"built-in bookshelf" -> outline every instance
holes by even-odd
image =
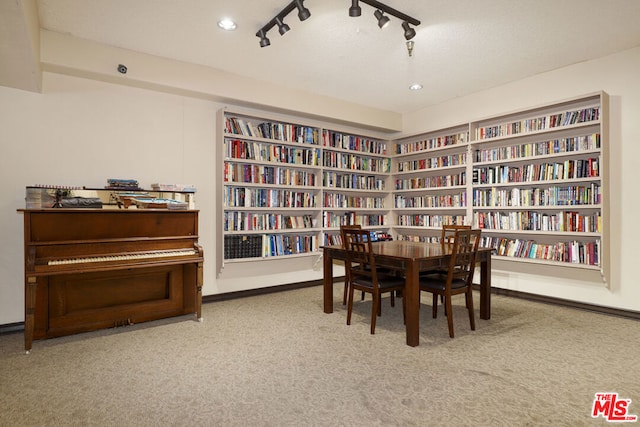
[[[220,162],[219,214],[221,219],[218,231],[223,237],[218,244],[218,273],[225,263],[278,259],[294,256],[302,257],[320,255],[319,247],[324,244],[340,243],[340,225],[357,224],[376,231],[389,232],[391,228],[389,214],[391,207],[389,195],[390,160],[386,140],[307,124],[292,118],[226,110],[221,110],[218,117],[221,145],[218,151]]]
[[[608,97],[604,91],[393,140],[338,130],[339,126],[309,125],[303,120],[221,111],[218,120],[223,129],[220,133],[220,216],[219,271],[224,263],[320,254],[319,246],[340,243],[340,225],[355,224],[391,235],[396,239],[419,241],[438,241],[443,224],[463,224],[482,229],[482,246],[495,248],[494,259],[504,261],[499,268],[509,269],[510,263],[530,263],[542,266],[576,268],[599,271],[608,284]]]
[[[396,239],[416,241],[437,241],[440,236],[442,225],[457,224],[470,224],[467,212],[468,198],[469,154],[469,125],[465,124],[435,132],[427,133],[398,140],[394,143],[393,170],[393,215],[395,224],[394,228]]]
[[[222,263],[293,256],[306,256],[318,254],[321,231],[319,223],[321,216],[321,128],[235,113],[220,112],[219,121],[223,126],[220,155],[222,162],[221,214],[222,254]]]
[[[607,198],[608,98],[603,92],[470,123],[473,164],[470,201],[473,226],[483,230],[481,246],[494,247],[496,259],[599,270],[605,279],[608,273],[608,202]]]

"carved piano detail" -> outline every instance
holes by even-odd
[[[29,353],[34,339],[48,338],[194,313],[200,320],[204,258],[202,249],[198,244],[198,211],[190,210],[28,209],[20,210],[24,215],[25,261],[25,350]]]

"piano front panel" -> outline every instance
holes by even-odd
[[[185,286],[183,281],[185,266],[175,265],[162,268],[143,268],[132,271],[115,271],[51,276],[48,280],[47,289],[44,293],[48,295],[48,301],[35,309],[47,310],[47,315],[36,313],[36,319],[47,319],[47,325],[37,325],[36,330],[44,334],[34,338],[47,338],[136,323],[195,312],[195,286]]]
[[[180,236],[198,236],[197,211],[137,210],[50,209],[48,210],[33,210],[29,212],[29,225],[32,242],[61,242],[90,240],[99,241],[122,238],[129,239],[137,237],[146,238],[160,238]]]

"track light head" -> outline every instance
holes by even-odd
[[[262,29],[256,33],[256,36],[260,38],[260,47],[266,47],[270,45],[270,41],[266,36],[266,32]]]
[[[307,19],[311,16],[309,9],[305,8],[303,5],[303,0],[294,0],[295,5],[298,9],[298,16],[301,22]]]
[[[378,9],[374,13],[374,15],[378,21],[378,26],[382,29],[388,26],[390,19],[386,16],[384,15],[382,11]]]
[[[287,24],[283,22],[283,20],[280,16],[276,16],[275,19],[276,23],[278,26],[280,35],[284,35],[286,33],[290,30],[290,28]]]
[[[405,20],[402,24],[402,28],[404,29],[404,36],[406,40],[410,40],[415,37],[416,33],[415,29],[411,28],[409,23]]]
[[[356,17],[361,16],[361,8],[358,3],[358,0],[352,0],[352,5],[349,9],[349,16],[352,17]]]

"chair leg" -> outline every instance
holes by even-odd
[[[437,311],[438,295],[434,293],[433,295],[432,302],[432,316],[433,318],[437,318]]]
[[[375,334],[375,330],[377,315],[377,313],[380,309],[380,295],[375,293],[372,294],[373,300],[372,304],[371,321],[371,334]]]
[[[378,297],[379,304],[377,304],[377,315],[380,316],[381,316],[381,302],[382,296],[379,292]]]
[[[343,306],[347,304],[348,291],[349,285],[348,286],[348,281],[345,280],[344,286],[343,297]]]
[[[447,313],[447,318],[448,324],[449,334],[451,338],[454,338],[453,318],[452,311],[451,295],[446,295],[445,298],[445,309]]]
[[[350,285],[349,290],[348,304],[347,319],[347,325],[351,325],[351,318],[353,306],[354,290]]]
[[[395,307],[395,291],[391,291],[393,292],[390,292],[390,303],[391,307]]]
[[[470,288],[465,295],[466,297],[466,302],[469,313],[470,324],[471,330],[475,331],[475,321],[473,303],[473,296],[472,291]]]

